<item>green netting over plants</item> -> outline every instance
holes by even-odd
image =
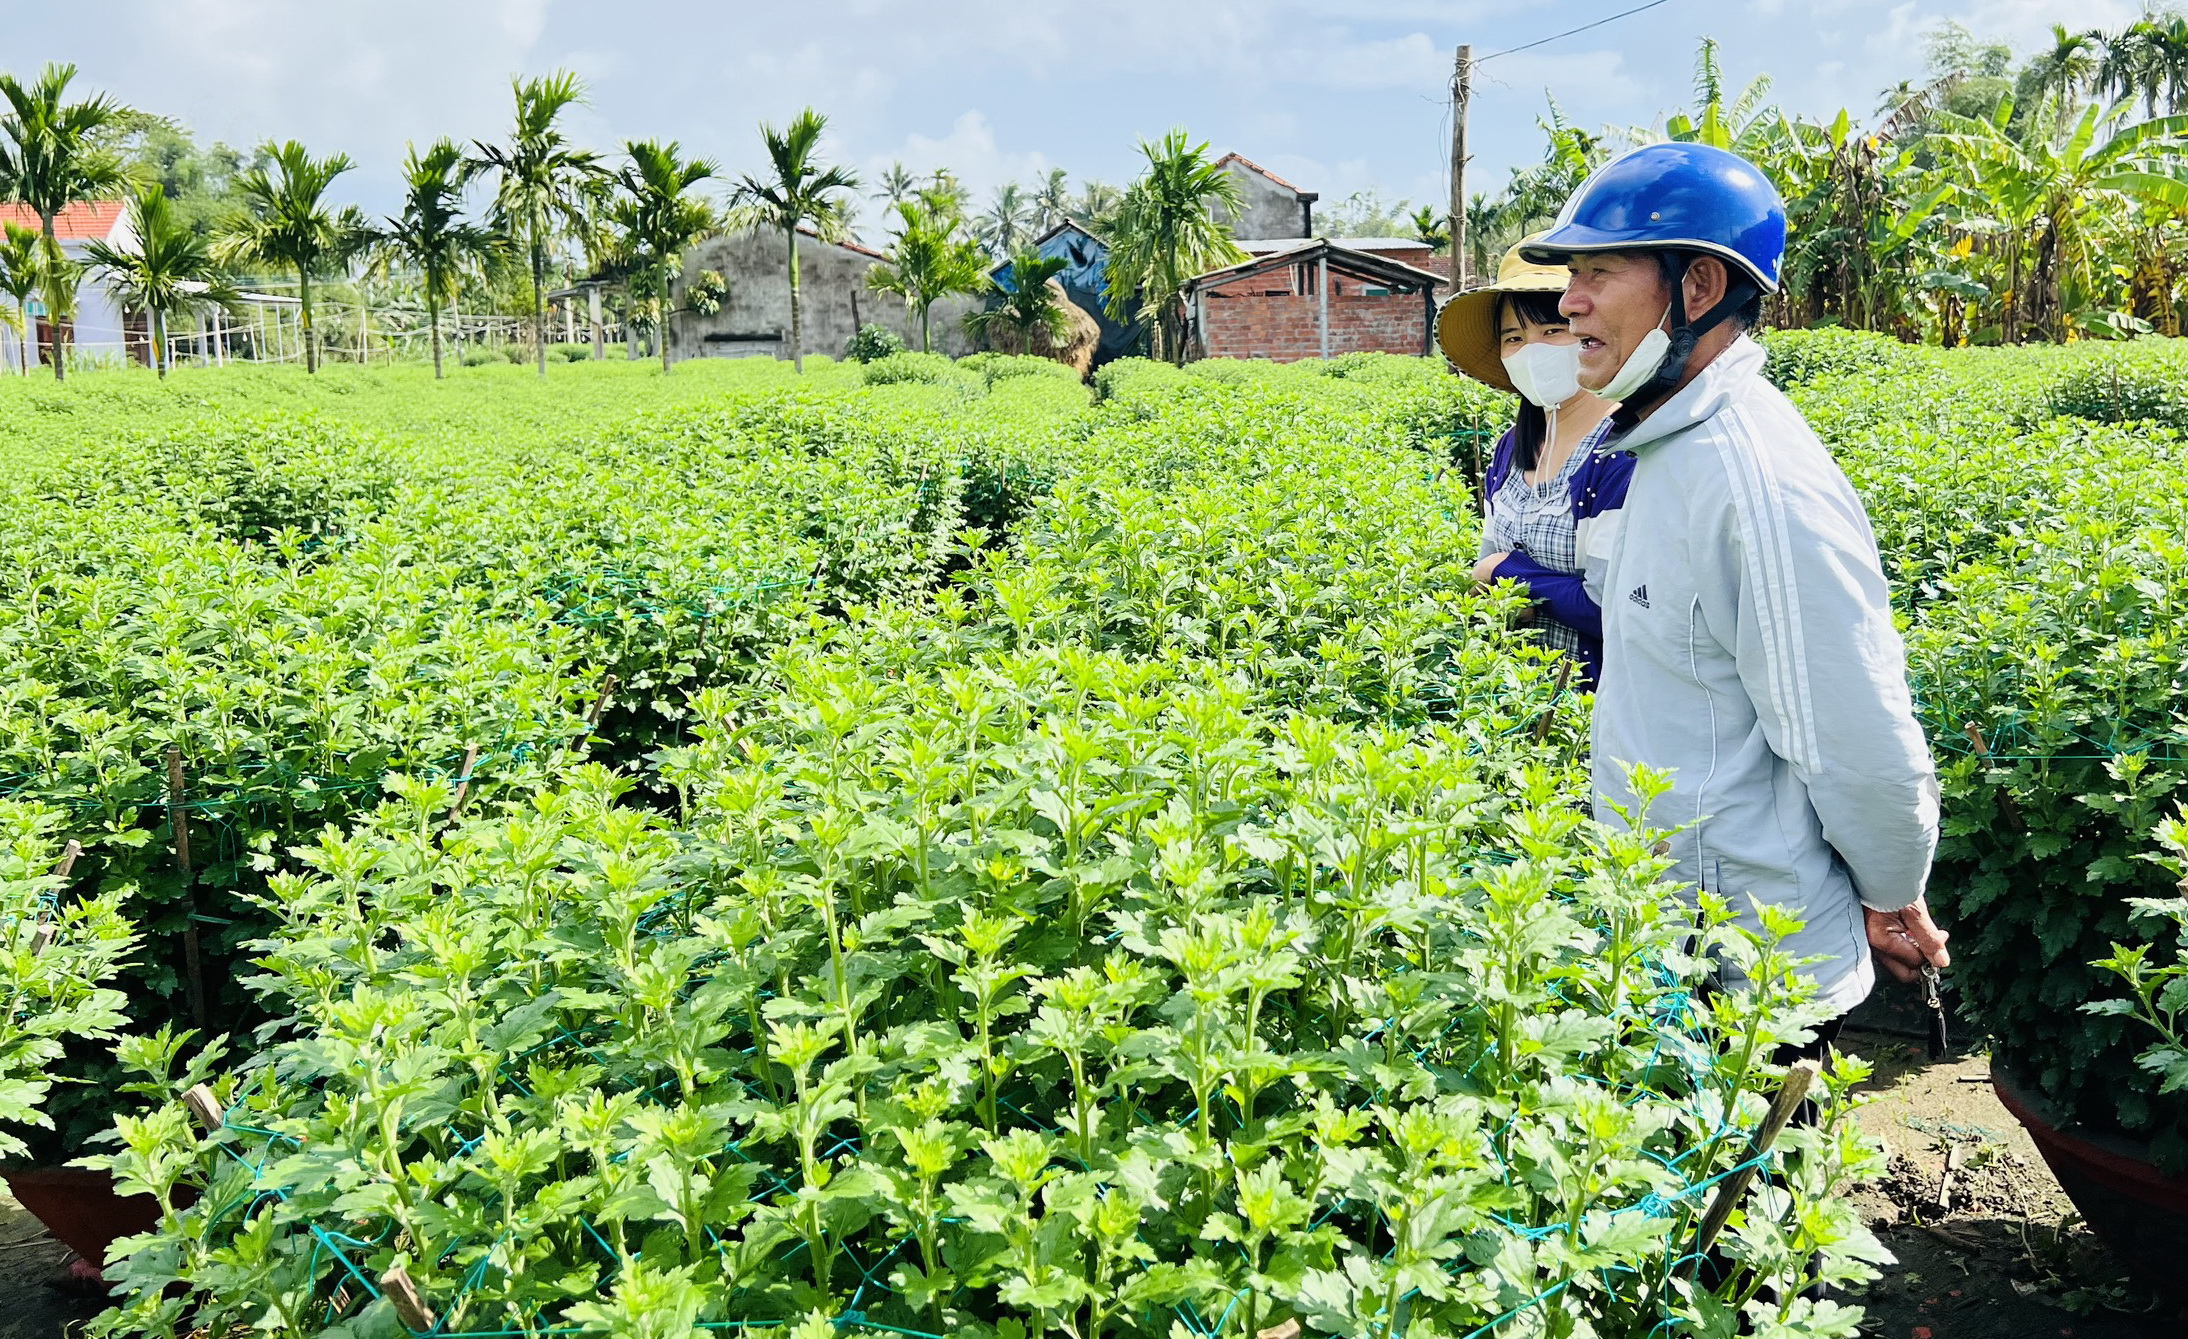
[[[1791,1137],[1725,1242],[1730,1277],[1698,1282],[1693,1233],[1709,1191],[1739,1166],[1774,1073],[1767,1058],[1804,1020],[1784,959],[1719,907],[1701,920],[1654,884],[1653,835],[1597,832],[1570,810],[1566,779],[1526,765],[1526,737],[1487,754],[1449,725],[1410,735],[1257,709],[1220,673],[1041,646],[868,680],[852,657],[787,660],[764,719],[719,699],[675,772],[697,778],[681,824],[616,804],[627,783],[596,767],[522,805],[433,834],[430,796],[322,845],[272,891],[283,928],[260,956],[295,1025],[219,1081],[228,1122],[202,1141],[176,1106],[125,1122],[114,1168],[163,1198],[192,1183],[201,1197],[115,1272],[141,1299],[113,1322],[154,1329],[180,1280],[200,1323],[257,1323],[300,1332],[399,1333],[379,1280],[399,1266],[433,1312],[421,1335],[624,1333],[666,1313],[676,1329],[829,1323],[911,1334],[1249,1334],[1293,1316],[1329,1333],[1477,1334],[1552,1303],[1613,1333],[1676,1332],[1817,1273],[1845,1278],[1875,1251],[1840,1191],[1875,1161],[1837,1122]],[[1745,963],[1756,990],[1702,994],[1698,951]]]

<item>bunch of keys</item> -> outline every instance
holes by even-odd
[[[1941,992],[1941,974],[1936,966],[1926,963],[1921,968],[1920,981],[1924,1003],[1929,1012],[1928,1056],[1933,1061],[1945,1058],[1948,1048],[1947,1018]]]

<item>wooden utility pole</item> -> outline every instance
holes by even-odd
[[[1452,84],[1453,109],[1450,178],[1451,184],[1449,225],[1452,249],[1451,269],[1454,292],[1463,290],[1466,281],[1465,264],[1467,241],[1465,170],[1467,161],[1466,136],[1473,75],[1473,63],[1470,43],[1457,46]]]

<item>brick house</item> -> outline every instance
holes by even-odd
[[[1238,264],[1195,277],[1184,290],[1190,314],[1195,353],[1204,357],[1253,358],[1287,361],[1362,351],[1424,356],[1432,351],[1436,298],[1442,275],[1391,257],[1385,250],[1318,238],[1267,251]]]

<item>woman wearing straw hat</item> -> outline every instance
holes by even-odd
[[[1602,619],[1597,588],[1634,464],[1629,453],[1600,453],[1615,406],[1579,386],[1579,346],[1558,306],[1569,277],[1567,269],[1525,262],[1516,247],[1504,257],[1494,283],[1448,298],[1437,317],[1438,343],[1456,369],[1486,384],[1522,397],[1516,423],[1499,441],[1484,477],[1485,516],[1482,555],[1474,576],[1483,585],[1513,580],[1534,598],[1532,626],[1545,644],[1578,660],[1584,685],[1594,687],[1602,659]]]

